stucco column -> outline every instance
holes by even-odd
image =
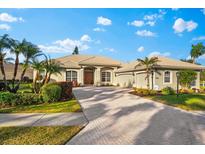
[[[94,83],[96,86],[100,86],[101,82],[101,67],[96,67],[95,71],[94,75],[95,73],[94,78]]]
[[[80,70],[80,82],[83,86],[84,84],[84,70],[83,66]]]

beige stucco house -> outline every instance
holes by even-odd
[[[70,55],[68,56],[67,56],[55,59],[57,61],[61,64],[63,69],[61,73],[61,75],[53,75],[52,74],[51,79],[55,81],[71,81],[75,80],[76,81],[81,85],[97,85],[95,86],[104,85],[113,85],[115,82],[115,71],[120,68],[121,64],[119,61],[113,60],[113,59],[101,56],[80,55]]]
[[[103,85],[117,85],[123,87],[128,87],[147,88],[147,82],[145,77],[146,75],[144,66],[137,66],[139,62],[135,61],[128,63],[122,63],[107,57],[100,56],[80,55],[71,55],[55,59],[57,61],[61,63],[63,69],[60,75],[52,75],[51,78],[54,81],[77,81],[81,85],[94,85],[98,86]],[[197,72],[197,80],[192,84],[192,88],[200,88],[200,71],[205,69],[205,67],[203,66],[189,63],[164,57],[158,56],[159,61],[154,67],[152,75],[150,75],[150,88],[158,90],[168,86],[176,89],[177,85],[177,81],[176,72],[185,69],[189,69],[193,70]]]
[[[161,89],[168,86],[174,88],[172,89],[177,89],[177,78],[176,73],[180,70],[187,70],[185,69],[193,70],[197,72],[197,77],[196,81],[192,83],[191,87],[199,89],[200,87],[200,72],[205,69],[205,67],[200,65],[193,64],[172,59],[160,56],[157,56],[159,61],[153,68],[153,72],[150,76],[150,80],[149,78],[150,84],[150,89],[160,90]],[[145,70],[145,66],[137,66],[139,63],[136,61],[125,64],[122,67],[115,72],[116,74],[116,82],[121,86],[132,87],[143,88],[147,88],[147,82],[145,78],[146,76]]]

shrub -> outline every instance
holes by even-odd
[[[61,100],[66,100],[72,98],[72,82],[57,82],[53,83],[50,83],[54,85],[59,85],[62,89],[61,96]]]
[[[13,93],[7,92],[1,92],[0,95],[0,105],[1,107],[14,106],[18,105],[18,102],[20,102],[18,95]]]
[[[28,105],[35,104],[39,104],[43,103],[43,101],[40,96],[41,95],[30,93],[21,93],[23,94],[18,94],[20,97],[21,102],[20,105]]]
[[[0,106],[1,108],[6,107],[21,105],[25,105],[36,104],[44,103],[43,102],[39,95],[31,93],[18,93],[16,94],[8,92],[1,92],[0,95]]]
[[[142,96],[155,95],[157,94],[157,91],[156,90],[152,90],[140,88],[133,88],[135,92],[135,94]]]
[[[44,102],[53,102],[57,101],[61,98],[61,94],[62,90],[61,86],[60,86],[56,84],[47,84],[42,87],[42,92],[41,90],[42,97]]]
[[[169,87],[164,87],[166,88],[163,88],[161,93],[164,95],[171,95],[175,94],[175,92],[173,88]]]

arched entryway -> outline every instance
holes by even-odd
[[[94,68],[88,67],[89,68],[84,68],[84,84],[86,85],[90,85],[94,84]]]

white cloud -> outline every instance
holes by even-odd
[[[128,25],[137,26],[135,27],[140,27],[144,25],[144,21],[140,20],[136,20],[132,22],[130,22],[132,23],[128,22]]]
[[[73,51],[76,46],[78,47],[80,51],[84,51],[90,48],[88,44],[87,43],[91,41],[90,37],[86,37],[89,35],[84,34],[86,35],[84,35],[78,40],[73,40],[69,38],[63,39],[65,40],[58,40],[54,42],[50,45],[39,45],[39,48],[43,51],[44,51],[48,53],[60,53],[65,52],[72,53]]]
[[[145,23],[147,24],[145,25],[154,26],[156,22],[154,21],[149,21]]]
[[[156,34],[150,31],[146,30],[139,30],[135,33],[139,36],[146,37],[155,37],[156,35]]]
[[[101,16],[97,18],[97,24],[101,25],[108,26],[112,24],[112,21],[109,19]]]
[[[200,10],[202,11],[202,12],[205,16],[205,8],[204,8]]]
[[[8,30],[6,31],[10,30],[11,27],[9,25],[5,24],[0,24],[0,30]]]
[[[181,18],[177,18],[179,19],[176,19],[174,24],[173,27],[174,31],[175,29],[175,33],[181,33],[185,31],[185,30],[189,32],[190,32],[195,29],[197,28],[198,24],[195,22],[191,20],[192,21],[185,21]]]
[[[107,31],[103,28],[102,28],[97,27],[93,29],[93,31],[98,32],[103,32]]]
[[[193,41],[198,41],[205,40],[205,36],[198,36],[200,37],[196,37],[191,40]]]
[[[86,34],[84,34],[81,38],[80,40],[84,42],[88,42],[92,41],[90,36]]]
[[[0,21],[7,22],[15,22],[19,21],[23,22],[25,20],[21,17],[15,17],[7,13],[1,13],[0,16]]]
[[[142,46],[141,46],[136,50],[139,52],[143,52],[144,51],[144,47]]]
[[[162,56],[167,57],[171,55],[171,53],[169,52],[165,52],[163,53],[156,51],[152,52],[149,54],[149,57],[158,56]]]
[[[158,13],[147,15],[145,15],[143,19],[146,20],[152,21],[155,20],[159,19],[163,19],[163,18],[166,13],[164,10],[159,9]]]
[[[117,51],[113,48],[104,48],[104,50],[111,52],[115,52]]]

